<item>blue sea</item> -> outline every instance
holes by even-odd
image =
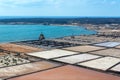
[[[57,26],[41,25],[0,25],[0,43],[7,42],[21,41],[26,40],[34,40],[39,38],[40,33],[43,33],[47,39],[54,38],[58,38],[66,36],[77,35],[87,35],[96,34],[96,32],[91,30],[88,30],[82,27],[74,26]]]

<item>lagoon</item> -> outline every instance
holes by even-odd
[[[51,25],[53,26],[47,25],[0,25],[0,43],[7,42],[21,41],[26,40],[34,40],[39,38],[40,33],[43,33],[47,39],[54,38],[58,38],[67,36],[76,35],[87,35],[96,34],[96,32],[92,30],[88,30],[83,27],[75,26],[57,26],[57,25],[55,26]]]

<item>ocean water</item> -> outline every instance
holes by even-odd
[[[0,43],[7,42],[21,41],[26,40],[33,40],[38,39],[41,32],[44,34],[47,39],[52,38],[57,38],[66,36],[77,35],[87,35],[96,34],[96,32],[91,30],[88,30],[82,27],[74,26],[53,26],[45,25],[47,26],[43,25],[0,25]]]

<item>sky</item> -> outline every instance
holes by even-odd
[[[116,17],[120,16],[120,0],[0,0],[0,16],[79,16],[83,17],[92,16],[96,17],[100,16],[104,17],[103,16],[109,17],[113,16],[111,17]]]

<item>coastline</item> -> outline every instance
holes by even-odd
[[[82,27],[88,30],[93,30],[96,31],[96,34],[91,34],[91,35],[71,35],[76,37],[77,36],[77,37],[80,36],[81,37],[82,36],[83,38],[87,36],[88,37],[90,36],[94,38],[95,36],[102,34],[102,33],[106,33],[107,31],[110,31],[113,30],[113,31],[118,31],[118,30],[114,30],[109,28],[107,29],[107,28],[105,28],[106,26],[102,26],[99,29],[98,28],[96,29],[96,26],[93,25],[91,24],[81,24],[81,25],[79,24],[79,25],[71,25],[71,24],[70,25],[64,24],[64,25],[60,25],[60,24],[51,24],[49,26],[68,26],[69,27],[69,26],[77,26],[77,27]],[[23,40],[21,41],[21,40],[20,41],[4,42],[4,43],[12,43],[12,42],[22,42],[22,41],[29,41],[33,39],[30,39],[30,40]],[[55,39],[63,39],[71,36],[64,36],[64,37],[55,38]],[[105,39],[105,36],[102,37],[101,35],[101,37]],[[109,41],[113,41],[113,40],[109,40]],[[36,25],[39,25],[39,24],[36,24]],[[102,27],[102,29],[100,29]],[[107,35],[109,35],[109,33]],[[52,38],[54,40],[54,38]],[[99,39],[99,38],[96,38]],[[103,30],[105,30],[103,31]],[[40,25],[41,25],[41,24]],[[105,29],[104,28],[105,28]],[[102,32],[101,31],[102,31]],[[101,32],[101,33],[100,33]],[[100,33],[100,34],[99,33]],[[100,37],[100,36],[99,37]],[[109,38],[110,39],[110,38]],[[1,43],[0,44],[1,44]]]
[[[55,38],[50,38],[54,40],[56,39],[63,40],[61,39],[66,39],[66,38],[70,39],[71,36],[82,38],[80,39],[84,41],[84,38],[90,42],[89,37],[91,40],[91,36],[94,40],[92,40],[96,42],[94,43],[100,42],[96,39],[100,39],[101,40],[102,39],[104,41],[119,41],[119,39],[115,40],[111,39],[113,38],[115,33],[117,32],[115,31],[120,32],[120,30],[118,29],[120,25],[116,24],[86,24],[88,23],[84,24],[73,23],[71,24],[47,24],[49,26],[59,26],[57,27],[65,26],[72,27],[70,26],[74,27],[74,26],[86,28],[84,29],[88,30],[92,30],[96,31],[96,34],[86,35],[76,35],[66,36]],[[27,23],[25,24],[22,23],[18,25],[39,25],[46,26],[46,24],[36,24],[30,23],[31,24]],[[29,40],[24,40],[20,41],[22,40],[18,41],[6,42],[4,43],[20,42],[24,41],[28,41],[33,40],[31,39]],[[118,27],[113,27],[113,26],[117,26]],[[13,25],[17,25],[19,24],[15,24]],[[108,38],[105,37],[109,36],[108,37]],[[12,25],[14,24],[9,24]],[[112,33],[112,37],[111,35]],[[75,41],[74,39],[73,41]],[[89,38],[86,38],[87,37]],[[69,43],[69,40],[68,41]]]
[[[38,53],[48,51],[48,52],[54,50],[60,50],[67,51],[76,52],[80,51],[82,49],[83,51],[90,50],[92,46],[94,49],[97,48],[99,47],[98,46],[93,45],[97,43],[110,42],[118,42],[118,43],[120,42],[120,38],[119,37],[109,36],[102,36],[99,34],[95,34],[97,35],[74,35],[74,37],[69,36],[65,36],[60,38],[52,39],[46,39],[41,41],[37,40],[25,40],[27,41],[23,40],[23,41],[12,42],[0,44],[0,48],[2,52],[0,54],[1,54],[0,56],[8,56],[6,57],[10,56],[10,60],[11,58],[10,54],[11,55],[18,55],[14,57],[17,58],[19,58],[30,61],[30,63],[31,65],[32,63],[33,67],[34,69],[34,65],[33,65],[32,62],[45,61],[43,60],[49,61],[55,63],[57,63],[62,64],[62,62],[58,63],[60,62],[52,60],[51,59],[47,60],[46,59],[33,56],[27,55],[32,53],[35,54],[33,53]],[[120,75],[117,73],[106,71],[105,71],[101,73],[111,74],[119,77]],[[102,54],[94,54],[93,52],[93,55],[97,55],[102,57],[99,58],[103,58],[103,56],[106,57],[110,57],[108,56],[109,55],[105,56]],[[112,48],[114,49],[112,53],[110,54],[113,55],[114,55],[114,50],[116,50],[120,49],[119,46],[117,47]],[[100,47],[98,48],[104,48],[99,50],[97,51],[101,51],[105,48],[106,50],[107,48],[109,53],[109,49],[110,48],[105,47]],[[67,48],[72,48],[78,50],[78,51],[67,50]],[[13,66],[6,65],[10,67],[16,66],[20,66],[17,64],[15,65],[11,63]],[[86,55],[86,53],[90,55],[92,54],[92,53],[88,51],[89,52],[85,52]],[[72,25],[62,25],[65,26],[74,26]],[[112,55],[112,58],[118,58],[117,56],[113,57]],[[103,32],[107,30],[109,33],[108,29],[104,30]],[[24,70],[24,66],[21,69],[22,70]],[[19,64],[22,65],[23,65],[25,64],[23,63]],[[97,31],[98,30],[94,27],[95,30]],[[98,50],[94,50],[92,51],[94,52]],[[80,52],[78,53],[83,53],[84,55],[84,52]],[[100,71],[96,69],[95,69],[95,71]],[[2,71],[2,73],[5,73],[5,71]],[[27,65],[28,64],[30,64],[28,63],[24,63]],[[71,55],[69,56],[75,56],[73,55],[75,54]],[[24,74],[24,72],[20,72],[23,74]],[[85,26],[80,26],[83,27],[87,27]],[[93,30],[93,28],[91,29],[89,30]],[[115,31],[117,30],[113,30],[113,32]],[[3,69],[5,68],[7,67],[3,67]],[[85,67],[85,69],[89,69],[87,68]],[[63,64],[64,64],[66,63],[63,62]],[[70,64],[73,65],[74,67],[74,64]],[[15,72],[10,71],[13,73]],[[77,59],[77,58],[78,57],[74,58]],[[118,29],[117,31],[119,32]],[[79,47],[79,48],[77,48],[76,47]],[[84,48],[80,48],[81,47],[82,47]],[[90,69],[92,70],[91,67]],[[60,24],[59,26],[61,26]],[[98,31],[100,31],[99,29]],[[55,51],[54,53],[56,53]],[[63,57],[65,57],[64,55]],[[68,55],[67,57],[69,57]],[[83,58],[82,56],[81,58]],[[106,61],[105,63],[107,63]],[[19,69],[21,68],[17,69],[19,70]]]

